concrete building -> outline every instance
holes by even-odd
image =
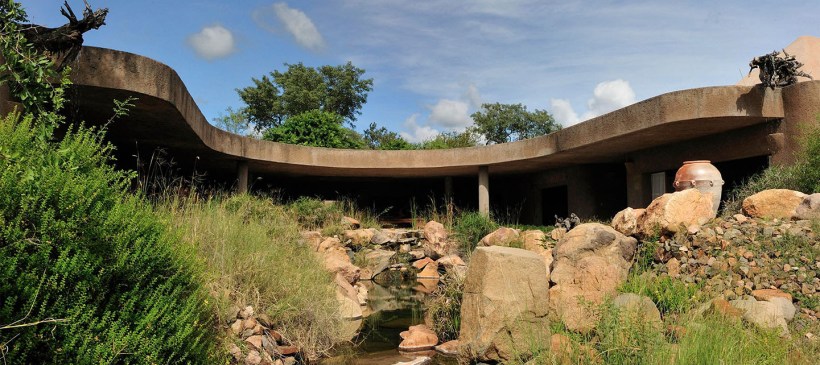
[[[820,113],[820,81],[807,81],[782,89],[770,90],[743,80],[739,85],[690,89],[663,94],[542,137],[507,144],[446,150],[400,151],[343,150],[287,145],[234,135],[215,128],[207,122],[176,72],[163,64],[141,56],[113,50],[84,47],[74,68],[69,117],[93,123],[105,122],[111,116],[114,99],[139,98],[127,119],[110,125],[108,135],[117,148],[118,164],[135,169],[139,159],[148,161],[157,148],[163,148],[184,174],[204,173],[209,181],[220,182],[240,189],[275,190],[286,197],[308,195],[331,199],[343,196],[358,200],[362,206],[375,207],[377,211],[387,210],[386,216],[409,216],[411,199],[420,207],[446,195],[452,196],[457,206],[470,207],[516,218],[522,223],[552,223],[554,214],[564,216],[573,211],[583,218],[596,217],[607,219],[626,206],[645,207],[653,197],[672,190],[673,173],[685,160],[710,160],[721,170],[728,189],[745,178],[771,164],[787,164],[792,162],[802,126],[817,124]],[[815,65],[820,58],[820,38],[802,37],[789,46],[803,63]],[[0,107],[8,110],[14,103],[0,102]]]

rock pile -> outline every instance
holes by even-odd
[[[230,345],[229,350],[233,364],[254,365],[291,365],[299,363],[295,357],[299,351],[297,347],[292,345],[278,332],[272,329],[270,318],[263,314],[256,315],[252,306],[248,306],[238,312],[235,320],[230,326],[231,333],[244,343],[241,347],[234,343]]]

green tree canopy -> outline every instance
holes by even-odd
[[[354,149],[365,148],[361,137],[355,131],[344,127],[344,118],[334,113],[318,110],[312,110],[287,118],[282,125],[267,129],[263,135],[263,139],[277,142],[309,146],[333,148],[347,148]]]
[[[248,132],[249,124],[246,110],[244,109],[235,110],[229,106],[226,110],[226,114],[220,114],[220,116],[214,119],[214,125],[223,130],[236,134],[244,134]]]
[[[560,129],[561,127],[546,110],[527,111],[527,107],[520,104],[510,104],[494,103],[492,104],[482,104],[482,110],[476,112],[471,115],[475,124],[475,132],[483,136],[488,143],[503,143],[517,141],[551,133]]]
[[[370,149],[387,150],[404,150],[413,149],[414,146],[395,132],[389,130],[384,127],[378,127],[376,123],[371,123],[368,129],[364,131],[364,141]]]
[[[289,118],[313,110],[319,110],[339,115],[352,126],[360,112],[361,107],[366,103],[368,93],[372,90],[373,79],[362,79],[365,71],[348,62],[346,65],[332,66],[327,65],[316,68],[306,66],[301,63],[295,64],[284,64],[287,68],[286,72],[274,71],[260,79],[253,78],[254,86],[236,90],[247,105],[246,112],[249,121],[255,124],[257,130],[280,126]]]

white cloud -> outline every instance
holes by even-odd
[[[194,50],[199,57],[209,60],[226,57],[235,51],[235,40],[232,32],[221,25],[217,24],[209,27],[204,27],[201,31],[189,36],[187,42]]]
[[[574,110],[569,100],[563,99],[551,99],[550,102],[553,117],[557,121],[564,126],[569,126],[575,124],[579,122],[579,118],[577,114]]]
[[[459,129],[469,126],[473,121],[469,114],[469,106],[467,102],[445,99],[440,99],[436,104],[430,107],[431,111],[428,122],[432,124],[441,126],[450,129]]]
[[[634,103],[635,101],[635,94],[628,82],[620,79],[598,83],[595,88],[593,94],[593,98],[588,101],[588,106],[589,112],[596,116],[601,115]]]
[[[429,126],[419,126],[417,122],[418,114],[413,114],[403,122],[403,127],[409,131],[401,131],[400,134],[403,138],[412,143],[420,143],[434,138],[441,132]]]
[[[636,98],[634,92],[628,82],[620,79],[598,83],[593,91],[593,97],[588,100],[587,105],[588,110],[579,117],[569,101],[565,99],[550,99],[553,117],[564,126],[569,126],[610,112],[634,103]]]
[[[282,23],[287,31],[293,36],[297,43],[306,48],[315,51],[321,50],[325,47],[325,43],[324,39],[310,18],[303,12],[297,9],[291,8],[283,1],[272,6],[276,16]],[[256,18],[258,14],[253,15]]]

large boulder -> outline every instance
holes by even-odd
[[[433,258],[437,258],[446,256],[456,252],[457,246],[455,242],[450,242],[448,239],[448,234],[443,224],[434,221],[428,221],[423,228],[423,235],[425,240],[423,246],[426,255]]]
[[[820,193],[815,193],[805,197],[801,203],[796,209],[795,214],[795,218],[801,220],[807,220],[820,219]]]
[[[340,273],[350,284],[354,283],[359,279],[361,272],[360,268],[352,264],[346,250],[340,247],[334,247],[318,254],[322,255],[324,267],[332,273]]]
[[[363,271],[362,269],[361,280],[371,280],[376,276],[386,270],[391,264],[390,259],[396,254],[392,251],[377,249],[366,251],[365,256],[366,266]]]
[[[485,236],[479,241],[478,246],[502,246],[509,247],[511,243],[519,241],[519,230],[514,229],[505,227],[501,227]]]
[[[690,226],[700,226],[717,216],[713,208],[712,196],[708,193],[703,193],[696,189],[688,189],[682,191],[664,194],[652,201],[642,216],[638,220],[638,230],[645,235],[651,235],[655,233],[676,233],[682,230],[684,233]]]
[[[337,273],[334,280],[336,284],[336,297],[340,307],[340,314],[343,319],[354,320],[362,318],[362,311],[358,296],[358,292],[341,274]]]
[[[619,285],[626,280],[637,245],[635,238],[625,236],[611,227],[596,223],[585,223],[568,232],[566,236],[558,242],[552,252],[554,259],[549,280],[556,284],[550,289],[550,309],[570,330],[586,332],[592,329],[597,321],[595,306],[601,304],[606,297],[615,295]]]
[[[797,215],[796,211],[807,195],[797,191],[785,189],[768,189],[760,192],[746,198],[742,203],[742,210],[745,215],[755,218],[770,218],[791,219]]]
[[[780,334],[787,337],[789,333],[787,326],[785,316],[783,309],[780,305],[767,301],[758,301],[753,298],[743,300],[734,300],[730,302],[732,306],[742,311],[744,320],[763,328],[779,330]]]
[[[631,236],[639,233],[639,229],[638,222],[645,213],[646,209],[634,209],[629,207],[616,214],[611,223],[611,226],[617,231],[627,236]]]
[[[369,244],[371,240],[375,234],[376,229],[356,229],[354,230],[345,230],[343,234],[344,240],[352,243],[353,245],[360,246]]]
[[[465,356],[482,361],[501,361],[508,360],[514,355],[523,356],[530,350],[525,339],[544,341],[549,339],[548,311],[549,293],[544,264],[540,256],[532,252],[520,249],[497,246],[477,248],[472,254],[465,281],[461,311],[461,325],[459,338]]]

